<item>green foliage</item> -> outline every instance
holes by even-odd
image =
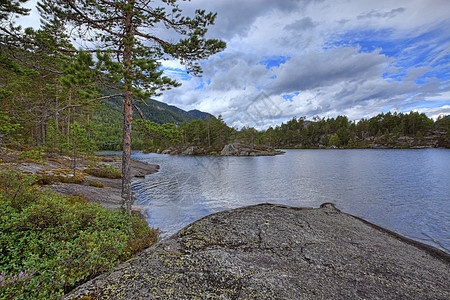
[[[90,175],[102,178],[120,179],[122,176],[121,171],[111,165],[100,164],[98,165],[93,167],[85,168],[84,172]]]
[[[148,121],[137,120],[135,123],[137,124],[139,129],[144,137],[144,144],[146,149],[150,149],[154,151],[157,149],[164,149],[169,147],[180,143],[182,139],[182,131],[174,124],[168,123],[160,125],[156,123]]]
[[[13,13],[17,14],[26,15],[31,10],[21,7],[20,4],[29,1],[27,0],[2,0],[0,3],[0,21],[7,19],[9,14]]]
[[[136,123],[144,140],[145,149],[149,151],[154,151],[166,149],[170,147],[187,146],[196,146],[206,148],[211,152],[218,153],[223,147],[223,146],[230,142],[232,137],[236,135],[235,129],[228,127],[220,115],[218,118],[210,117],[205,120],[201,119],[196,119],[189,122],[184,122],[180,127],[174,124],[168,123],[160,125],[153,122],[137,120]],[[241,139],[246,140],[246,137],[242,133]],[[252,128],[252,132],[256,135],[256,130]]]
[[[32,150],[30,150],[22,151],[19,157],[19,160],[23,160],[25,161],[30,160],[34,162],[40,162],[42,158],[42,154],[40,150],[34,149]]]
[[[436,124],[437,128],[442,130],[446,132],[447,137],[450,137],[450,115],[440,115],[436,121]]]
[[[92,125],[93,131],[91,135],[91,138],[100,150],[120,150],[122,142],[122,126],[123,126],[121,101],[103,101],[101,107],[93,112],[92,117]]]
[[[45,150],[50,153],[53,153],[59,150],[59,146],[61,141],[58,129],[56,128],[56,124],[54,119],[50,119],[47,124],[46,137],[44,145]]]
[[[73,168],[74,176],[76,176],[77,160],[78,156],[83,156],[88,154],[92,154],[96,148],[95,143],[88,139],[87,133],[85,129],[80,126],[76,121],[70,127],[69,139],[67,143],[63,144],[63,148],[69,153],[71,154],[73,161]]]
[[[21,125],[14,122],[14,118],[7,115],[6,112],[1,109],[0,110],[0,145],[4,143],[6,139],[10,139],[13,133],[22,128],[22,126]],[[0,100],[2,93],[2,89],[0,89]]]
[[[90,138],[95,142],[98,148],[102,150],[120,150],[122,139],[122,128],[123,124],[122,117],[122,103],[121,99],[111,99],[102,101],[102,106],[92,112],[92,126],[93,130]],[[160,125],[167,123],[177,124],[181,124],[185,121],[189,122],[198,118],[212,118],[213,116],[209,114],[196,111],[187,112],[176,107],[151,99],[145,100],[146,105],[141,105],[141,111],[145,119]],[[152,148],[152,143],[143,131],[139,120],[135,124],[139,125],[133,131],[133,149],[142,150]],[[158,148],[165,148],[161,146],[154,146]]]
[[[10,170],[0,172],[0,208],[2,212],[0,219],[0,299],[57,299],[65,292],[98,274],[110,270],[118,263],[129,258],[138,251],[156,242],[156,232],[150,229],[145,221],[136,216],[127,216],[118,211],[108,211],[96,204],[88,203],[83,199],[75,197],[65,197],[42,191],[36,186],[31,185],[35,178],[25,176]]]
[[[78,122],[71,123],[69,137],[69,142],[64,145],[64,147],[68,152],[72,152],[74,156],[75,155],[87,154],[91,154],[97,149],[93,141],[89,140],[86,129],[81,126]]]
[[[421,140],[435,128],[441,131],[445,131],[449,136],[448,116],[440,117],[436,122],[422,114],[412,112],[407,114],[399,113],[383,113],[369,119],[361,119],[358,123],[349,121],[346,116],[325,119],[316,117],[313,121],[309,121],[304,118],[295,118],[274,128],[270,127],[265,131],[260,132],[251,127],[244,127],[239,131],[227,126],[220,116],[218,118],[210,117],[205,120],[199,119],[184,122],[178,127],[172,124],[163,126],[152,122],[136,121],[139,133],[138,137],[144,141],[144,149],[150,151],[154,151],[180,146],[196,146],[207,149],[209,153],[218,153],[228,143],[238,140],[248,144],[258,145],[262,144],[278,148],[317,148],[334,145],[339,147],[360,148],[367,148],[371,144],[366,138],[376,138],[379,143],[394,145],[403,134]],[[172,134],[165,131],[167,129],[173,130]]]
[[[357,123],[349,121],[347,117],[343,116],[339,116],[335,118],[321,119],[317,117],[312,121],[307,121],[303,118],[297,119],[295,118],[274,128],[269,128],[262,136],[262,143],[267,143],[274,147],[281,148],[308,148],[323,147],[328,144],[343,147],[365,148],[369,146],[365,138],[376,138],[378,142],[394,144],[399,136],[405,135],[417,138],[421,138],[428,132],[434,128],[434,122],[424,114],[420,114],[416,112],[411,112],[408,114],[390,112],[385,114],[383,113],[369,119],[362,119]]]
[[[337,133],[336,133],[332,135],[329,140],[329,146],[337,146],[337,147],[341,145],[341,141]]]
[[[82,178],[78,176],[70,176],[54,175],[44,174],[39,176],[38,175],[36,183],[39,185],[49,185],[57,183],[83,184],[86,181]]]

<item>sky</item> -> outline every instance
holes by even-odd
[[[192,77],[178,61],[163,61],[165,74],[178,80],[183,85],[168,91],[156,99],[186,110],[196,109],[210,113],[216,116],[221,115],[227,124],[239,128],[247,126],[263,129],[280,124],[293,118],[334,117],[345,114],[351,121],[371,117],[382,112],[422,112],[435,119],[441,114],[450,115],[450,0],[244,0],[193,0],[180,5],[188,13],[198,8],[219,13],[214,26],[209,29],[206,37],[221,39],[227,43],[227,49],[202,62],[203,77]],[[39,15],[33,11],[29,16],[19,20],[24,27],[39,24]]]

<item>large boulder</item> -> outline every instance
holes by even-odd
[[[319,299],[450,299],[450,270],[449,255],[432,247],[413,241],[360,219],[341,212],[329,203],[318,209],[289,207],[280,205],[263,204],[212,214],[186,227],[171,237],[148,249],[137,257],[118,267],[110,274],[105,274],[85,284],[67,295],[65,299],[77,299],[83,296],[111,299]]]

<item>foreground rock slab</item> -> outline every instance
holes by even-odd
[[[450,299],[450,260],[449,255],[437,249],[405,238],[355,217],[341,212],[328,203],[317,209],[289,207],[280,205],[263,204],[212,214],[186,227],[171,237],[148,249],[137,257],[116,268],[113,273],[100,276],[66,295],[65,299],[76,299],[86,296],[111,299]]]

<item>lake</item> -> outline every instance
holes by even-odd
[[[326,202],[332,202],[342,211],[361,217],[371,222],[416,240],[432,245],[450,253],[450,149],[392,150],[333,150],[286,150],[284,155],[264,157],[243,157],[175,156],[134,152],[132,158],[161,166],[160,171],[134,183],[133,188],[137,198],[137,204],[147,205],[148,223],[163,230],[165,236],[172,234],[192,222],[212,213],[237,207],[267,202],[284,204],[292,206],[317,207]]]

